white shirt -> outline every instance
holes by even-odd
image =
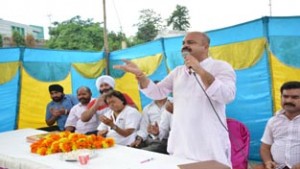
[[[85,122],[81,121],[81,115],[86,109],[87,111],[87,105],[83,105],[80,103],[77,104],[71,108],[71,109],[65,124],[65,127],[70,126],[76,127],[75,128],[75,132],[85,134],[85,133],[97,130],[97,126],[99,125],[99,120],[98,120],[96,115],[93,115],[91,119],[87,122]]]
[[[271,153],[274,161],[280,165],[278,166],[288,166],[290,169],[294,165],[300,162],[300,114],[291,120],[287,118],[284,114],[284,110],[280,110],[274,116],[269,119],[267,124],[261,141],[266,144],[271,145]]]
[[[152,99],[161,99],[171,92],[173,92],[174,111],[172,124],[170,134],[168,141],[168,152],[173,155],[182,157],[197,161],[212,160],[218,161],[231,167],[230,154],[231,149],[230,146],[229,134],[224,128],[218,119],[207,97],[199,85],[194,76],[189,74],[185,65],[177,67],[168,74],[166,78],[161,81],[156,85],[151,81],[147,87],[141,91]],[[223,124],[227,126],[226,122],[225,105],[233,100],[235,96],[236,88],[235,84],[236,78],[233,68],[227,63],[223,61],[208,58],[203,61],[200,64],[204,69],[212,74],[215,78],[214,82],[205,90],[220,118]],[[197,74],[197,78],[203,87],[201,79]]]
[[[166,110],[165,109],[165,105],[167,104],[164,104],[161,108],[157,106],[157,105],[154,101],[149,104],[143,109],[142,120],[141,118],[140,128],[137,133],[137,135],[143,138],[143,140],[149,139],[147,140],[149,141],[153,140],[149,137],[148,136],[147,128],[149,124],[151,124],[153,125],[156,121],[159,126],[161,118],[162,111]],[[154,136],[151,137],[154,138]]]
[[[161,120],[159,124],[159,138],[160,140],[165,139],[167,139],[169,137],[169,133],[171,129],[172,119],[172,113],[168,112],[166,109],[162,112],[161,116]]]
[[[111,137],[115,139],[116,143],[116,144],[125,145],[130,145],[135,139],[136,135],[136,131],[138,128],[140,122],[141,116],[141,114],[137,111],[138,110],[127,105],[121,112],[117,117],[115,120],[113,113],[113,112],[111,109],[104,115],[109,118],[111,118],[112,116],[115,125],[122,129],[135,129],[135,131],[130,135],[126,137],[123,136],[119,134],[114,130],[110,128],[110,127],[103,123],[100,124],[97,129],[100,131],[101,130],[108,130],[106,137]]]

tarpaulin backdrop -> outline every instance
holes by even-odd
[[[0,109],[0,132],[12,130],[19,128],[36,128],[45,126],[45,108],[50,99],[48,86],[53,83],[58,83],[64,86],[66,94],[76,94],[77,87],[86,86],[91,87],[94,98],[99,95],[95,85],[96,78],[104,73],[107,67],[116,80],[116,89],[129,94],[138,106],[140,110],[151,101],[139,92],[137,81],[133,75],[119,70],[113,70],[112,65],[123,64],[122,59],[128,59],[134,62],[153,80],[162,80],[173,68],[184,63],[180,52],[183,36],[169,38],[164,38],[122,50],[111,52],[109,58],[109,65],[107,66],[103,52],[89,52],[52,50],[21,48],[12,48],[0,49],[0,101],[2,105]],[[244,123],[251,132],[250,159],[259,159],[259,153],[260,139],[263,133],[267,120],[272,116],[274,112],[280,109],[280,87],[285,81],[294,80],[300,80],[300,59],[299,55],[300,51],[300,17],[266,17],[234,26],[207,32],[211,40],[210,53],[212,57],[229,62],[235,69],[237,76],[237,90],[236,99],[227,106],[227,115]]]

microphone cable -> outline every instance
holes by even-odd
[[[201,84],[195,72],[196,71],[191,71],[191,73],[195,78],[198,84],[204,93],[208,100],[212,108],[218,119],[220,123],[226,131],[228,134],[229,137],[230,135],[230,133],[228,129],[224,123],[223,123],[214,106],[210,98],[206,92],[204,88]],[[240,145],[239,143],[236,138],[237,138],[236,136],[232,134],[233,137],[235,137],[233,140],[235,144],[238,148],[239,151],[242,147],[241,143]],[[247,150],[243,149],[242,154],[247,161],[247,164],[251,166],[252,167],[248,160],[248,156],[245,151]],[[232,147],[232,145],[231,140],[229,140],[231,144]],[[232,162],[230,158],[231,163],[232,165]],[[245,169],[247,169],[246,167]],[[232,154],[231,155],[232,157]]]
[[[219,121],[225,130],[229,133],[229,130],[228,129],[222,121],[215,108],[210,98],[201,84],[198,78],[197,77],[195,72],[194,71],[190,72],[193,74],[198,84],[199,85],[206,96],[211,106]]]

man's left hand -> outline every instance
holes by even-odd
[[[290,169],[300,169],[300,163],[299,163],[295,165]]]

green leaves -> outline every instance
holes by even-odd
[[[174,10],[172,14],[167,20],[167,26],[173,25],[172,26],[173,30],[183,31],[187,31],[190,26],[189,19],[190,19],[189,14],[189,13],[188,9],[184,6],[177,5],[175,12]]]
[[[89,19],[85,21],[80,19],[80,16],[76,16],[67,21],[65,21],[61,23],[55,22],[53,25],[57,27],[51,27],[49,28],[49,32],[50,38],[47,44],[48,47],[54,49],[59,49],[80,50],[97,51],[102,50],[103,44],[103,28],[99,26],[101,25],[98,23],[94,23]]]
[[[91,51],[102,51],[104,44],[103,31],[104,27],[101,27],[100,23],[95,23],[90,19],[85,20],[81,20],[80,16],[76,16],[68,20],[61,23],[57,22],[52,23],[56,27],[50,27],[49,30],[50,39],[47,43],[47,47],[54,49],[82,50]],[[121,44],[122,40],[126,39],[125,34],[118,32],[120,33],[109,32],[108,35],[109,43],[109,47],[110,51],[117,50],[121,49]]]

